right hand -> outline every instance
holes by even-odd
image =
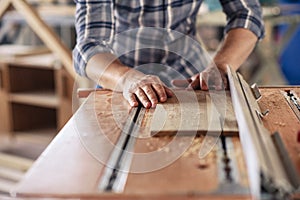
[[[168,97],[173,97],[173,92],[169,88],[165,86],[157,76],[144,74],[136,70],[131,69],[122,77],[119,83],[119,87],[122,89],[124,98],[128,101],[131,106],[134,107],[138,106],[140,101],[145,108],[154,108],[158,102],[165,102]]]

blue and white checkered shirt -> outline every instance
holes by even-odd
[[[76,4],[76,18],[77,44],[73,51],[74,66],[77,72],[81,75],[86,75],[85,68],[88,61],[93,55],[103,52],[110,52],[116,55],[122,63],[130,67],[134,67],[143,72],[158,75],[167,83],[169,79],[178,78],[189,77],[203,69],[209,62],[208,58],[198,42],[195,41],[196,29],[196,17],[200,6],[203,0],[75,0]],[[226,32],[234,28],[245,28],[251,30],[259,39],[263,37],[264,33],[261,10],[260,6],[257,0],[220,0],[224,11],[227,17],[227,24],[225,28]]]

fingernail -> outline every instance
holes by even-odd
[[[146,108],[150,108],[151,107],[151,103],[149,102],[147,103],[146,104]]]
[[[166,101],[166,97],[161,97],[160,100],[162,102]]]
[[[130,103],[131,107],[135,107],[138,106],[138,103],[136,102],[132,102]]]

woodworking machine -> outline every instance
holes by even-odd
[[[240,74],[232,71],[228,67],[228,77],[230,88],[230,94],[234,111],[238,125],[240,143],[241,145],[247,170],[247,178],[241,176],[241,167],[238,166],[239,161],[235,155],[236,149],[231,136],[223,132],[224,124],[222,126],[222,114],[220,114],[220,126],[217,120],[215,126],[221,127],[221,132],[215,136],[211,135],[217,146],[216,155],[216,163],[218,170],[218,189],[208,192],[203,192],[204,194],[225,195],[233,194],[249,196],[258,199],[284,199],[289,197],[299,186],[299,177],[289,157],[286,149],[278,133],[270,134],[261,121],[268,112],[268,110],[261,110],[257,102],[261,97],[260,93],[256,85],[249,87]],[[126,187],[127,179],[130,172],[136,141],[141,131],[142,122],[147,110],[141,107],[132,108],[115,148],[112,152],[98,186],[100,191],[115,193],[122,193]],[[299,118],[299,109],[298,98],[294,92],[289,92],[284,94],[291,107],[295,113]],[[159,111],[161,105],[158,106],[154,112],[152,120],[156,120],[154,126],[160,123],[162,119],[158,117],[153,117],[155,113],[164,111]],[[204,168],[206,162],[199,158],[199,171]],[[164,137],[169,134],[164,132],[162,135],[157,134],[153,137]],[[189,134],[185,131],[181,131],[182,137],[187,137]],[[202,133],[196,137],[204,137]],[[197,153],[193,152],[196,158]],[[214,112],[219,112],[215,108]],[[174,122],[172,126],[177,126]],[[158,130],[157,132],[163,132]]]
[[[166,102],[157,105],[155,109],[146,109],[141,106],[131,108],[121,94],[107,90],[100,90],[90,93],[81,106],[29,171],[18,187],[12,194],[22,197],[38,197],[116,199],[212,199],[216,200],[231,199],[281,199],[299,198],[300,149],[296,137],[300,128],[299,87],[273,88],[269,89],[259,88],[255,85],[250,87],[239,73],[234,72],[228,67],[228,77],[230,90],[222,91],[207,91],[173,90],[175,95]]]

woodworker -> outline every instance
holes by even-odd
[[[245,61],[255,46],[258,40],[264,36],[261,8],[258,0],[220,0],[223,10],[227,17],[227,24],[225,28],[226,36],[213,60],[217,68],[211,66],[204,61],[203,50],[199,48],[200,44],[195,41],[196,35],[196,17],[202,0],[75,0],[77,8],[76,13],[77,44],[73,51],[74,66],[78,74],[88,77],[103,87],[116,91],[123,92],[124,96],[131,106],[137,106],[139,101],[147,108],[154,107],[159,102],[165,102],[168,97],[172,96],[172,92],[168,87],[171,83],[176,86],[186,86],[190,88],[207,90],[210,83],[216,89],[222,89],[224,84],[227,85],[226,72],[227,63],[235,70]],[[184,78],[185,82],[178,80],[170,81],[170,79],[180,79]],[[221,74],[222,78],[218,78],[217,74]]]

